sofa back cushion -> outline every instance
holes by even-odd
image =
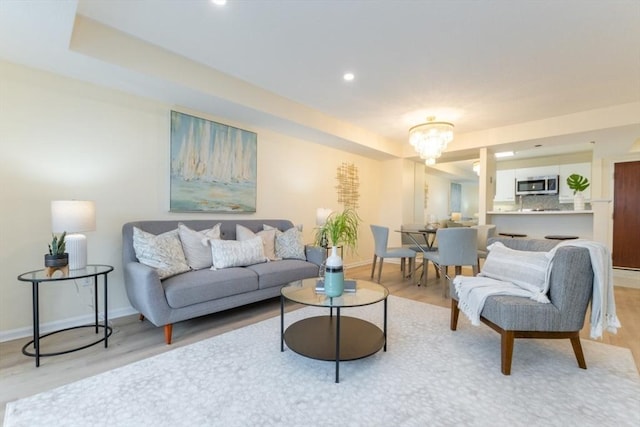
[[[265,223],[282,231],[290,229],[293,225],[292,221],[281,219],[231,219],[191,220],[178,219],[174,220],[144,220],[126,223],[122,227],[123,249],[123,265],[133,262],[138,262],[133,246],[133,227],[137,227],[142,230],[155,235],[177,229],[179,222],[194,230],[210,229],[220,222],[220,238],[226,240],[236,240],[236,224],[240,224],[256,233],[262,230]]]

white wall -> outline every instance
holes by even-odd
[[[425,210],[425,218],[429,217],[426,215],[435,215],[439,221],[450,217],[449,203],[450,191],[450,180],[436,175],[425,173],[425,181],[428,186],[427,207]]]
[[[114,265],[115,269],[109,276],[109,309],[115,314],[127,312],[130,308],[123,286],[121,263],[121,225],[128,221],[143,219],[219,217],[285,218],[304,225],[305,242],[312,242],[316,207],[343,208],[337,203],[336,184],[336,169],[343,161],[352,162],[357,166],[360,179],[360,214],[363,220],[358,251],[352,255],[345,254],[347,265],[370,259],[374,247],[368,224],[379,219],[380,201],[385,199],[380,170],[380,162],[251,126],[182,109],[5,62],[0,64],[0,198],[0,338],[31,331],[31,286],[16,279],[20,273],[41,268],[50,237],[50,201],[60,199],[95,199],[97,212],[97,230],[88,234],[88,262]],[[171,108],[256,132],[258,136],[258,169],[257,212],[252,215],[168,213],[169,187],[169,137]],[[45,324],[85,316],[91,313],[89,289],[68,281],[41,286],[41,322]]]

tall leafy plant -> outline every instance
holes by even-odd
[[[356,211],[352,209],[346,209],[340,213],[333,212],[327,219],[325,225],[318,230],[316,234],[316,241],[319,242],[322,238],[322,234],[326,235],[329,241],[332,246],[338,246],[343,245],[352,250],[356,248],[358,236],[358,228],[360,219]]]

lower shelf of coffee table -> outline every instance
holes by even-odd
[[[337,315],[331,316],[319,316],[307,318],[294,323],[287,328],[284,334],[284,341],[290,349],[297,353],[310,358],[331,361],[336,361],[337,325]],[[384,347],[385,341],[384,333],[379,327],[367,321],[347,316],[340,316],[340,361],[356,360],[374,354]]]

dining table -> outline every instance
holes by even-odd
[[[436,236],[437,228],[433,227],[434,228],[414,229],[407,229],[395,230],[395,231],[407,236],[416,246],[411,248],[422,253],[437,250],[434,246]],[[423,282],[424,273],[424,267],[417,285],[419,285]],[[424,261],[422,264],[416,267],[416,273],[419,268],[426,266],[425,265]],[[440,277],[439,271],[436,267],[436,277]]]

